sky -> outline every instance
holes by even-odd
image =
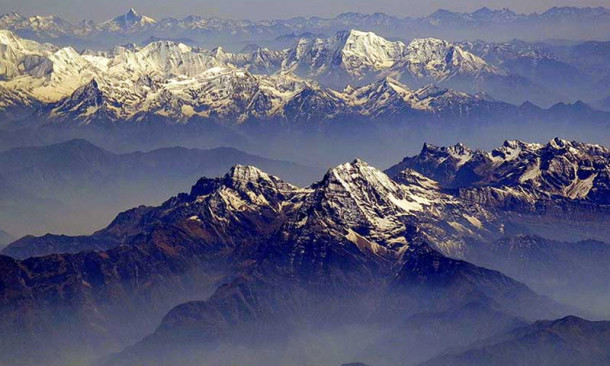
[[[234,18],[258,20],[262,19],[285,18],[296,16],[316,16],[331,17],[346,11],[353,11],[365,13],[382,12],[397,16],[422,16],[427,15],[440,8],[458,11],[472,11],[484,6],[492,8],[509,8],[515,11],[527,13],[543,11],[554,6],[610,6],[610,0],[126,0],[0,0],[0,13],[16,11],[25,15],[57,15],[71,21],[89,20],[102,21],[126,12],[131,6],[141,14],[155,18],[172,17],[183,17],[187,15],[214,16],[225,18]]]

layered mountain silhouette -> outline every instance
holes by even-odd
[[[107,47],[121,40],[128,42],[137,42],[152,36],[159,36],[188,38],[201,43],[231,37],[242,42],[263,41],[296,33],[332,33],[346,28],[363,27],[367,30],[381,32],[389,36],[400,37],[409,34],[413,36],[427,36],[497,40],[525,39],[538,41],[549,39],[554,33],[558,39],[602,39],[608,26],[609,10],[602,7],[554,7],[539,13],[521,14],[508,9],[492,9],[485,7],[469,13],[456,12],[445,9],[440,9],[427,16],[418,18],[394,16],[378,12],[371,14],[348,12],[329,18],[300,16],[289,19],[279,19],[256,21],[190,15],[180,19],[168,17],[155,20],[130,9],[124,14],[100,23],[85,20],[75,24],[56,16],[27,16],[14,12],[4,14],[0,19],[0,26],[45,41],[57,40],[99,47]]]
[[[532,15],[485,7],[466,14],[443,9],[421,18],[349,12],[332,18],[308,17],[254,21],[195,16],[153,19],[133,9],[103,22],[72,23],[55,16],[24,16],[15,12],[0,16],[0,366],[44,365],[121,366],[333,365],[354,366],[607,366],[610,362],[610,322],[610,280],[610,150],[602,145],[610,140],[610,41],[610,10],[603,8],[556,7]]]
[[[607,196],[609,156],[607,149],[599,145],[582,143],[555,138],[546,144],[535,144],[518,141],[506,141],[501,147],[488,152],[470,149],[462,144],[446,147],[439,147],[426,144],[418,155],[407,158],[385,171],[397,181],[405,180],[404,170],[413,170],[435,179],[441,188],[464,201],[480,205],[504,218],[503,238],[490,241],[472,240],[458,256],[474,263],[499,270],[525,282],[540,292],[576,306],[583,306],[602,316],[606,316],[603,303],[608,302],[604,292],[607,265],[609,245],[607,241],[608,213]]]
[[[477,343],[470,349],[460,352],[451,353],[421,364],[426,366],[441,365],[453,366],[462,365],[513,365],[517,364],[526,366],[531,365],[602,365],[610,362],[610,355],[606,346],[610,336],[610,323],[601,321],[593,322],[571,316],[554,321],[541,321],[533,324]]]
[[[315,179],[316,169],[284,161],[267,159],[231,148],[191,149],[176,147],[164,148],[151,151],[116,154],[92,144],[85,140],[79,139],[45,146],[17,148],[0,153],[1,184],[6,187],[0,195],[0,202],[5,208],[0,215],[8,230],[18,235],[51,232],[88,232],[109,222],[117,212],[142,203],[159,203],[172,193],[187,187],[202,174],[213,176],[224,174],[229,167],[239,163],[256,165],[296,183],[307,184]],[[62,213],[58,216],[52,215],[53,211]],[[61,223],[69,222],[72,226]]]
[[[532,320],[563,315],[571,310],[533,292],[528,287],[500,273],[447,257],[436,248],[447,251],[464,246],[464,230],[481,239],[494,230],[493,218],[488,226],[477,223],[491,212],[460,207],[460,202],[433,188],[433,182],[412,172],[410,185],[395,182],[376,169],[358,160],[330,169],[320,182],[301,189],[250,166],[236,166],[222,178],[199,180],[188,194],[181,194],[156,207],[140,207],[119,215],[107,229],[86,238],[44,237],[17,242],[4,251],[25,256],[42,254],[22,260],[2,256],[4,292],[2,332],[12,335],[2,351],[3,363],[36,362],[36,357],[52,357],[59,363],[76,356],[91,360],[119,346],[132,343],[151,332],[142,342],[107,360],[112,364],[164,364],[201,362],[199,351],[235,343],[248,347],[268,338],[269,345],[303,336],[302,329],[310,329],[312,334],[329,331],[329,326],[344,327],[351,337],[370,327],[381,331],[418,314],[456,311],[475,303],[483,304],[466,312],[476,324],[477,314],[496,312],[507,319],[487,328],[486,335],[505,328],[519,317]],[[265,363],[269,355],[260,353],[253,362]],[[168,312],[154,332],[155,320]],[[182,356],[191,346],[193,351],[186,360]],[[383,338],[373,337],[369,346]],[[44,254],[71,251],[75,254]],[[222,353],[213,353],[223,362]],[[455,223],[442,225],[443,220]]]

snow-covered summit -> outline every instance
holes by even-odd
[[[157,23],[155,20],[149,17],[141,15],[134,10],[136,9],[130,8],[128,12],[124,14],[109,20],[100,24],[99,27],[100,29],[112,32],[125,31],[136,31],[147,26]]]
[[[224,122],[242,123],[251,119],[286,121],[318,121],[356,115],[372,118],[397,118],[413,112],[440,115],[462,115],[489,101],[471,95],[429,85],[413,90],[390,75],[383,74],[390,64],[405,57],[405,46],[399,42],[390,42],[369,32],[352,31],[340,33],[330,39],[317,39],[300,42],[293,50],[277,51],[262,49],[249,53],[230,53],[219,48],[211,51],[203,50],[173,41],[155,41],[143,46],[125,45],[107,52],[77,51],[70,47],[60,48],[23,39],[9,31],[0,31],[3,79],[0,85],[21,96],[12,100],[36,100],[48,105],[52,122],[74,124],[88,124],[96,122],[139,121],[152,117],[182,123],[193,117],[209,118]],[[329,78],[370,79],[368,84],[339,91],[329,89],[319,82],[301,77],[313,74],[317,80]],[[94,79],[96,93],[82,93],[81,88],[89,84]],[[93,94],[104,96],[90,99]]]
[[[354,81],[367,82],[375,75],[390,74],[396,78],[419,79],[426,81],[443,81],[456,76],[467,76],[474,77],[484,74],[503,74],[499,69],[488,64],[482,59],[452,43],[432,38],[414,39],[407,45],[399,41],[390,41],[373,33],[356,30],[349,30],[328,38],[301,38],[293,48],[289,49],[287,58],[283,61],[282,68],[308,77],[329,78],[328,83],[348,84]]]

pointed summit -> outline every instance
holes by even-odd
[[[363,190],[363,192],[371,188],[392,191],[396,189],[394,182],[391,181],[387,175],[360,159],[356,159],[351,162],[342,164],[328,171],[326,175],[321,183],[331,186],[336,186],[347,191],[352,192],[355,190]]]
[[[157,23],[154,19],[141,15],[133,8],[130,8],[126,14],[117,17],[113,19],[107,21],[101,24],[101,28],[102,28],[108,31],[131,31],[139,29]]]
[[[223,177],[217,178],[201,178],[192,188],[190,194],[190,199],[197,200],[205,196],[215,195],[221,198],[225,202],[231,205],[235,208],[244,207],[248,205],[259,206],[268,206],[274,209],[278,209],[283,201],[292,194],[300,189],[299,188],[283,181],[279,178],[266,173],[259,169],[253,166],[239,165],[235,165]]]
[[[139,15],[134,8],[130,8],[128,12],[126,13],[125,17],[128,18],[136,18],[136,19],[140,17]]]
[[[316,185],[324,194],[325,200],[330,206],[340,211],[348,207],[354,207],[349,215],[359,220],[373,224],[380,222],[391,212],[410,212],[422,210],[422,205],[398,184],[392,180],[383,172],[369,165],[360,159],[356,159],[350,163],[346,163],[329,170],[321,182]],[[355,211],[360,212],[357,216]],[[393,223],[398,225],[398,221]]]

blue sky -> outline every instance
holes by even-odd
[[[442,0],[270,0],[111,0],[0,0],[0,12],[17,11],[25,15],[39,14],[43,15],[54,14],[73,21],[87,19],[101,21],[125,12],[132,6],[142,14],[157,18],[168,16],[180,17],[192,14],[206,16],[218,16],[227,18],[267,19],[306,15],[332,16],[345,11],[355,11],[367,13],[379,11],[399,16],[417,16],[426,15],[439,8],[444,8],[459,11],[471,11],[484,6],[495,8],[508,7],[519,12],[529,12],[545,10],[553,6],[596,6],[603,5],[610,6],[610,0]]]

